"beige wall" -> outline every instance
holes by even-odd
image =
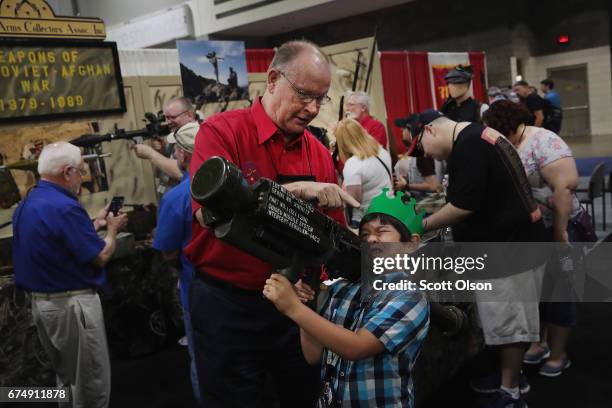
[[[612,134],[612,88],[610,54],[610,47],[601,47],[528,58],[524,60],[524,79],[531,84],[538,85],[541,80],[547,76],[547,69],[566,66],[572,66],[586,64],[588,85],[591,134],[595,136]]]
[[[322,49],[330,56],[332,64],[332,82],[329,93],[332,100],[329,104],[323,105],[317,118],[313,121],[312,125],[328,128],[338,120],[339,109],[341,97],[350,93],[358,53],[357,49],[362,52],[361,61],[363,65],[360,69],[356,90],[361,92],[364,88],[372,43],[372,37],[325,47]],[[371,99],[371,106],[370,113],[382,122],[386,121],[386,111],[382,86],[382,79],[379,58],[375,56],[368,89]]]

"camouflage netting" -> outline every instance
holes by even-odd
[[[32,321],[30,297],[27,293],[16,288],[14,284],[13,275],[1,275],[0,280],[0,386],[51,386],[55,384],[55,377],[49,361],[40,343],[36,329]]]
[[[114,261],[107,267],[107,275],[110,289],[110,293],[102,297],[109,347],[112,355],[116,357],[133,357],[153,352],[174,341],[182,335],[184,330],[182,312],[177,288],[178,272],[167,264],[161,261],[159,254],[147,245],[137,245],[134,253],[129,257]]]
[[[440,388],[441,384],[450,379],[460,368],[464,364],[484,348],[484,341],[481,330],[478,325],[478,320],[475,303],[457,303],[452,305],[465,313],[466,321],[462,330],[452,336],[447,336],[434,321],[431,321],[429,332],[414,369],[414,381],[417,401],[416,405],[420,406],[424,401]]]
[[[109,286],[101,295],[109,346],[112,357],[132,357],[154,352],[167,345],[176,341],[183,333],[183,321],[177,286],[178,272],[160,260],[158,254],[147,245],[138,245],[132,255],[111,262],[107,267]],[[36,329],[32,321],[30,296],[25,292],[15,287],[13,275],[0,275],[0,386],[20,385],[37,386],[55,386],[55,376],[49,360],[39,340]]]

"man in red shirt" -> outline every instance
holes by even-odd
[[[387,149],[387,136],[385,126],[379,121],[375,119],[369,114],[370,98],[368,94],[364,92],[352,92],[348,98],[346,104],[346,111],[349,117],[358,121],[370,135],[380,143],[383,148]]]
[[[192,239],[184,252],[196,268],[191,290],[190,305],[202,407],[252,407],[270,405],[265,399],[266,379],[271,379],[280,406],[312,407],[318,394],[319,368],[307,365],[301,353],[299,328],[275,309],[274,305],[261,296],[263,287],[272,270],[271,266],[217,239],[212,230],[202,226],[201,206],[193,202],[194,219]],[[329,62],[326,55],[315,45],[304,41],[293,41],[284,44],[278,49],[268,71],[266,90],[262,98],[256,100],[251,108],[226,112],[213,116],[201,125],[196,141],[189,172],[194,175],[205,160],[213,156],[222,156],[238,166],[250,184],[262,177],[276,180],[300,198],[317,200],[325,213],[344,223],[342,208],[344,202],[357,206],[356,202],[338,187],[331,155],[305,128],[318,114],[320,106],[329,101],[328,92],[331,78]]]

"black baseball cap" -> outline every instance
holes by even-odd
[[[406,127],[411,131],[412,141],[407,151],[407,155],[415,157],[421,157],[425,153],[418,147],[420,139],[424,130],[425,126],[437,119],[444,116],[441,112],[433,109],[428,109],[416,114],[412,115],[406,119],[407,123]]]
[[[469,68],[459,65],[448,72],[445,77],[447,84],[454,84],[469,83],[472,79],[472,74]]]
[[[399,118],[394,121],[395,125],[400,128],[408,128],[410,123],[410,115],[409,117],[403,118]]]

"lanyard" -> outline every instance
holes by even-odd
[[[327,355],[325,361],[323,361],[323,369],[322,378],[324,383],[327,383],[330,388],[335,388],[335,392],[336,396],[343,393],[341,387],[343,388],[345,384],[340,384],[338,376],[338,369],[341,369],[344,362],[338,355],[334,353],[335,357],[330,360],[329,356],[330,350],[327,350]],[[349,325],[343,324],[343,327],[355,332],[360,327],[367,312],[374,302],[375,298],[374,294],[370,292],[359,305],[360,309],[355,320],[349,323]],[[361,289],[360,287],[352,299],[361,298]],[[332,322],[336,314],[337,309],[333,309],[331,317]],[[346,373],[344,377],[346,379]]]

